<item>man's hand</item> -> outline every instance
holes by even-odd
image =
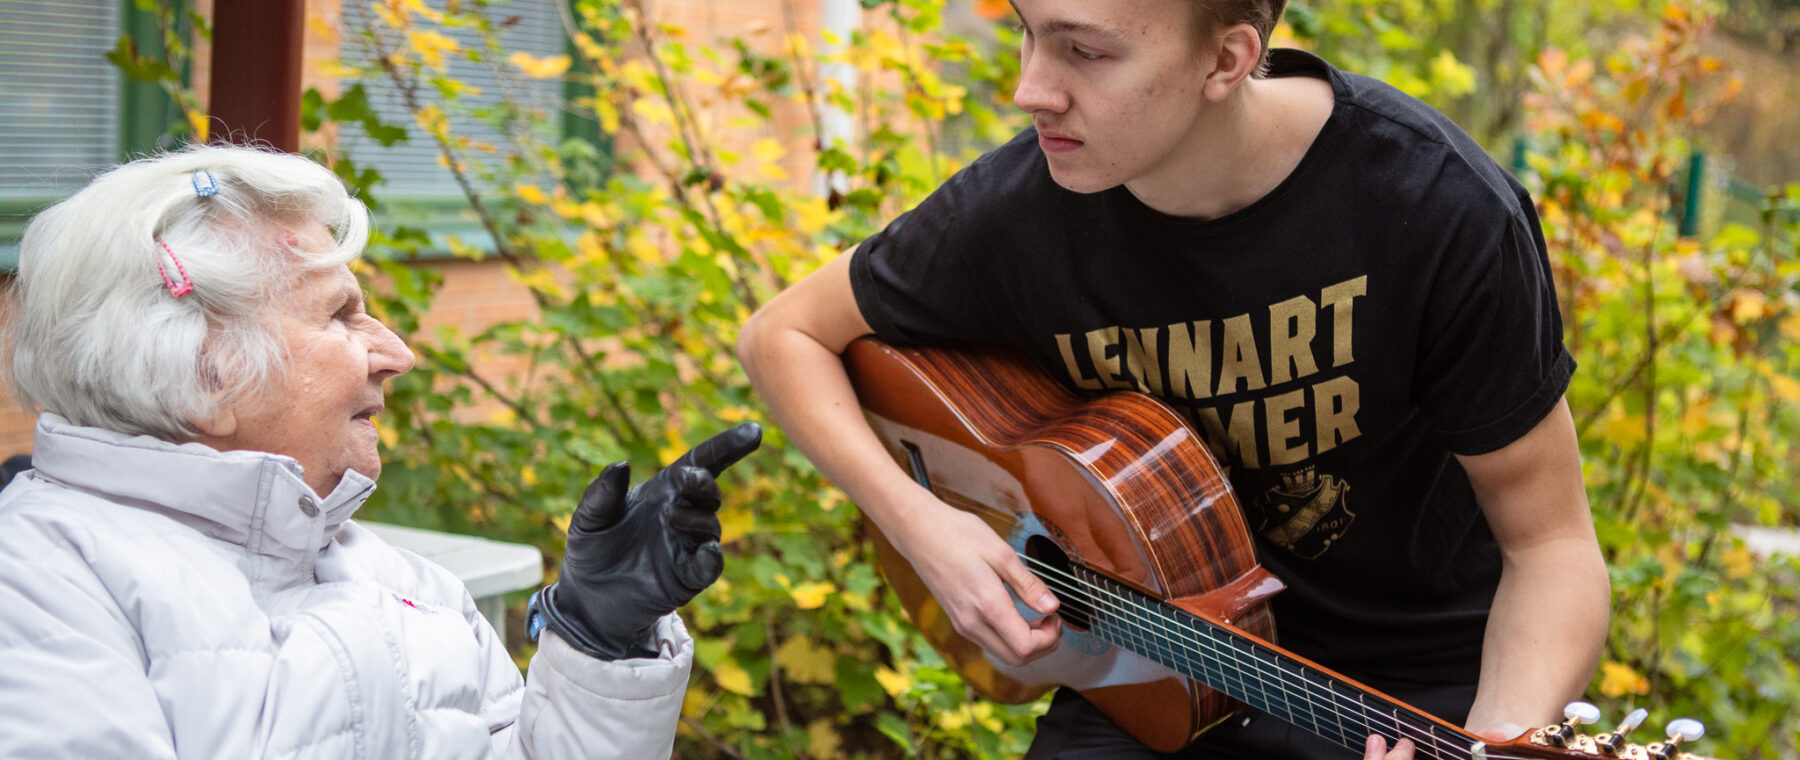
[[[1365,760],[1414,760],[1415,744],[1409,739],[1403,738],[1396,742],[1392,750],[1388,750],[1386,739],[1378,735],[1371,735],[1365,745]],[[1510,724],[1502,724],[1475,732],[1477,736],[1489,741],[1502,742],[1513,740],[1525,732]]]
[[[1053,615],[1059,604],[1040,578],[1028,571],[1013,549],[979,517],[943,504],[922,490],[920,508],[930,519],[914,519],[911,524],[927,532],[908,537],[889,535],[950,618],[957,633],[981,646],[994,659],[1020,666],[1053,651],[1061,634],[1060,618]],[[1028,622],[1018,613],[1007,588],[1043,617]]]
[[[683,605],[718,578],[723,567],[717,511],[722,503],[715,477],[760,446],[761,430],[755,423],[743,423],[702,443],[663,470],[629,491],[629,464],[612,463],[587,487],[571,520],[559,581],[545,590],[541,608],[546,624],[577,649],[603,660],[658,656],[651,639],[657,620]]]

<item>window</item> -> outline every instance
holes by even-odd
[[[126,31],[148,52],[147,40],[160,47],[160,36],[154,15],[132,9],[133,0],[7,0],[0,4],[0,270],[10,270],[17,262],[17,242],[31,215],[86,184],[94,175],[132,154],[152,150],[176,116],[173,103],[156,85],[127,82],[105,57]]]
[[[370,65],[370,74],[360,79],[383,123],[407,127],[409,139],[386,148],[367,137],[360,129],[347,129],[339,135],[340,145],[358,164],[376,167],[386,179],[383,198],[460,200],[460,192],[448,170],[440,163],[438,146],[415,125],[401,94],[392,81]],[[560,139],[559,102],[563,94],[561,81],[526,79],[506,61],[471,62],[460,53],[447,56],[449,75],[480,90],[480,95],[464,95],[462,112],[500,103],[503,91],[531,105],[540,106],[547,118],[531,127],[551,142]],[[565,53],[567,42],[558,5],[567,0],[517,0],[493,5],[488,10],[494,23],[502,29],[499,36],[503,54],[519,51],[542,57]],[[371,46],[360,30],[371,24],[373,13],[368,3],[351,1],[343,3],[343,59],[365,67],[372,56]],[[460,115],[451,120],[451,134],[502,147],[512,142],[492,124]],[[481,48],[480,36],[473,30],[453,27],[435,30],[455,40],[463,51]],[[429,100],[437,95],[427,86],[420,96]],[[441,8],[441,0],[428,0],[428,5]]]

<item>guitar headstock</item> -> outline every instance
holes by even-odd
[[[1489,758],[1545,758],[1627,760],[1714,760],[1684,750],[1683,746],[1701,738],[1706,730],[1697,720],[1679,718],[1668,722],[1665,739],[1645,744],[1636,744],[1626,741],[1626,735],[1641,725],[1649,713],[1641,708],[1633,711],[1611,731],[1590,735],[1581,733],[1579,726],[1596,723],[1600,716],[1598,708],[1586,702],[1573,702],[1565,708],[1565,721],[1532,731],[1510,743],[1489,745],[1484,755]]]

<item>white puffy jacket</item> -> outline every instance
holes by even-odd
[[[461,583],[441,567],[385,543],[348,519],[375,488],[373,482],[351,471],[331,495],[320,498],[303,483],[299,466],[288,457],[169,443],[72,425],[51,413],[38,421],[31,471],[0,492],[0,758],[453,758],[516,757],[667,758],[692,662],[693,644],[674,614],[659,623],[661,658],[607,662],[588,658],[547,632],[524,680]]]

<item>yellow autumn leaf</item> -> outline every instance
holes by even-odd
[[[825,758],[842,756],[841,737],[828,719],[820,719],[809,724],[807,728],[808,737],[807,742],[808,754],[813,757]]]
[[[546,57],[539,57],[523,52],[516,52],[507,58],[509,62],[519,69],[529,78],[544,79],[558,77],[567,72],[572,62],[570,55],[558,55]]]
[[[778,141],[771,138],[764,138],[757,141],[752,148],[752,153],[758,160],[767,162],[778,160],[786,154],[786,148]]]
[[[829,648],[816,645],[806,636],[796,636],[786,640],[777,650],[774,656],[775,661],[786,673],[789,678],[797,683],[829,684],[835,681],[835,653]]]
[[[378,438],[382,445],[389,448],[396,446],[398,442],[398,431],[393,428],[382,423],[381,418],[377,417],[371,420],[377,429]]]
[[[1740,324],[1748,323],[1762,318],[1766,311],[1767,302],[1765,295],[1758,291],[1748,290],[1741,290],[1733,293],[1732,306],[1732,319]]]
[[[1753,569],[1752,553],[1746,548],[1741,546],[1722,553],[1721,557],[1728,579],[1741,579],[1750,575]]]
[[[583,222],[592,227],[599,228],[610,226],[613,222],[613,216],[605,205],[592,201],[586,201],[580,205],[580,214]]]
[[[413,51],[418,54],[422,63],[433,70],[444,71],[446,65],[445,56],[459,51],[459,43],[454,39],[432,30],[414,30],[408,32],[409,44]]]
[[[549,198],[543,190],[533,185],[521,184],[516,184],[514,189],[519,198],[524,201],[536,205],[541,205],[549,202]]]
[[[755,696],[749,673],[732,661],[722,661],[713,666],[711,670],[715,680],[721,687],[729,691],[745,696]]]
[[[682,716],[689,718],[698,718],[702,716],[709,710],[713,703],[713,699],[701,689],[687,689],[684,695],[682,709]]]
[[[969,707],[966,703],[957,708],[937,713],[936,724],[944,730],[954,732],[968,725],[970,720]]]
[[[748,509],[728,507],[720,511],[721,532],[720,543],[725,544],[735,542],[755,529],[755,515]]]
[[[436,23],[442,23],[444,18],[441,13],[431,8],[422,0],[402,0],[396,5],[410,14],[416,15]]]
[[[538,477],[533,467],[529,465],[523,465],[519,471],[519,477],[521,482],[528,486],[532,486],[538,483]]]
[[[1768,378],[1774,393],[1781,399],[1789,402],[1800,403],[1800,382],[1789,376],[1778,374],[1771,374]]]
[[[991,702],[983,701],[974,704],[971,709],[973,716],[978,723],[989,731],[999,733],[1004,729],[1004,725],[998,716],[994,714],[994,707]]]
[[[521,272],[516,269],[509,268],[508,272],[516,281],[534,291],[558,298],[566,297],[566,290],[550,270],[542,268],[534,269],[528,272]]]
[[[837,213],[830,209],[823,198],[810,197],[792,202],[789,207],[793,213],[795,228],[808,237],[817,235],[829,224],[836,219]]]
[[[649,98],[640,98],[632,103],[632,111],[647,123],[658,125],[665,125],[674,123],[674,116],[669,106],[661,100]]]
[[[662,250],[646,235],[637,230],[633,230],[628,236],[626,244],[627,250],[639,261],[646,264],[657,264],[662,260],[663,256]]]
[[[882,667],[877,669],[874,675],[877,681],[890,696],[897,697],[910,689],[912,683],[910,677],[888,668]]]
[[[664,430],[665,445],[659,449],[659,461],[666,463],[672,463],[677,459],[688,452],[691,447],[683,440],[681,428],[675,426],[671,426]]]
[[[572,518],[572,513],[552,516],[551,521],[563,534],[567,535]]]
[[[789,592],[800,609],[815,609],[823,606],[827,597],[836,591],[835,585],[828,582],[808,582],[796,585]]]
[[[616,133],[620,129],[621,123],[620,114],[615,104],[608,101],[599,101],[595,103],[595,111],[600,120],[602,128],[606,134]]]
[[[1627,694],[1647,694],[1649,690],[1649,682],[1631,666],[1618,662],[1608,661],[1602,663],[1599,690],[1607,697],[1618,697]]]
[[[1612,415],[1607,419],[1598,424],[1602,434],[1606,439],[1622,444],[1630,444],[1645,441],[1644,418],[1640,415],[1620,412]]]
[[[1778,327],[1781,333],[1790,340],[1800,341],[1800,311],[1797,311],[1779,322]]]
[[[196,110],[188,110],[186,115],[195,138],[202,143],[208,140],[210,121],[206,113]]]

